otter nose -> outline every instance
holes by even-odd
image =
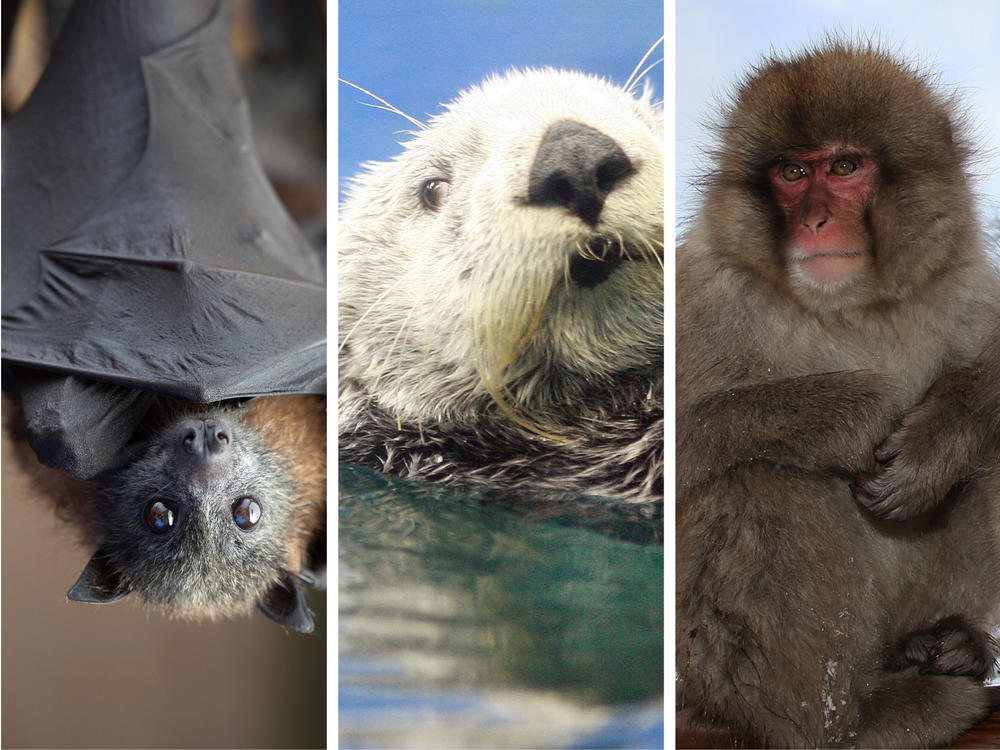
[[[207,419],[209,420],[191,420],[184,423],[179,432],[179,437],[182,449],[194,457],[205,461],[209,461],[226,453],[231,445],[231,433],[225,422],[221,420]]]
[[[528,204],[565,206],[572,213],[591,226],[596,224],[607,196],[621,180],[633,171],[631,163],[619,145],[607,135],[578,122],[563,120],[552,125],[546,132],[537,152],[529,174]]]

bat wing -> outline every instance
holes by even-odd
[[[3,358],[8,367],[40,369],[75,379],[168,394],[200,403],[267,394],[325,393],[325,290],[323,262],[287,216],[264,175],[252,145],[247,108],[230,51],[226,13],[216,6],[203,24],[155,52],[106,63],[113,81],[117,68],[133,65],[131,83],[143,89],[108,96],[103,80],[82,76],[98,102],[120,103],[123,118],[146,122],[144,144],[130,164],[128,142],[110,169],[121,178],[94,202],[82,163],[102,170],[101,155],[117,155],[88,120],[88,106],[69,107],[81,122],[66,122],[57,106],[25,108],[31,122],[4,134],[4,214],[24,212],[37,228],[4,236]],[[48,430],[50,442],[95,440],[108,430],[87,434],[87,417],[112,391],[68,386],[48,377],[34,377],[34,390],[51,388],[46,420],[30,431]],[[17,134],[29,149],[45,147],[38,130],[48,130],[51,142],[83,132],[92,136],[64,157],[76,189],[66,192],[56,165],[40,179],[50,187],[36,192],[34,204],[11,192],[11,184],[38,183],[32,160],[18,151]],[[103,1],[73,10],[71,32],[86,38],[99,33],[109,46],[108,22],[128,15],[121,6]],[[67,214],[80,214],[80,203],[94,203],[73,225],[53,231],[41,215],[62,221],[55,199],[65,198]],[[89,94],[64,85],[47,88],[76,102]],[[72,53],[80,44],[57,47],[54,53]],[[8,175],[7,153],[19,152]],[[77,476],[94,470],[92,465],[73,471]],[[63,75],[79,75],[70,67],[62,66]],[[138,407],[127,418],[133,428]],[[78,427],[66,430],[66,417]]]

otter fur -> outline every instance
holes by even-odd
[[[641,503],[662,502],[663,443],[663,176],[662,113],[647,90],[640,95],[586,74],[548,69],[507,72],[464,92],[416,133],[399,156],[386,163],[371,163],[354,179],[341,209],[339,237],[339,458],[399,476],[474,486],[586,493]]]
[[[318,396],[261,397],[244,404],[194,405],[165,400],[141,427],[125,464],[86,482],[40,464],[25,438],[16,442],[18,458],[44,496],[56,505],[57,514],[77,528],[84,543],[97,549],[68,596],[73,601],[98,604],[114,603],[133,593],[148,605],[174,616],[191,619],[214,619],[248,613],[255,605],[280,625],[302,632],[311,632],[314,626],[299,581],[315,585],[324,561],[326,471],[325,398]],[[18,409],[6,402],[9,432],[19,438]]]

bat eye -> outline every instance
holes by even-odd
[[[171,501],[161,498],[154,498],[147,503],[143,512],[143,519],[148,529],[155,534],[165,534],[171,531],[175,525],[177,518],[174,505]]]
[[[246,496],[240,498],[233,503],[232,508],[234,522],[242,531],[252,531],[258,524],[262,514],[262,509],[260,503],[252,497]]]
[[[433,211],[437,211],[441,206],[449,193],[450,185],[448,181],[440,179],[432,179],[424,183],[421,190],[421,199],[425,207]]]

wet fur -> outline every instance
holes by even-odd
[[[952,489],[939,504],[905,522],[881,520],[852,498],[851,481],[876,467],[873,452],[939,376],[973,366],[1000,312],[1000,282],[983,249],[966,171],[970,150],[951,103],[918,74],[878,48],[831,42],[790,60],[767,60],[746,77],[722,123],[716,169],[708,180],[704,206],[677,255],[677,632],[678,704],[682,717],[696,716],[768,746],[929,747],[950,741],[985,715],[989,703],[980,678],[995,654],[982,629],[996,624],[1000,600],[1000,469],[994,459],[983,463],[975,481]],[[764,181],[765,165],[787,148],[832,143],[868,146],[883,160],[883,179],[865,216],[874,242],[873,262],[846,288],[823,290],[786,271],[780,253],[779,215]],[[948,424],[937,430],[931,422],[922,437],[935,446],[954,437]]]
[[[646,503],[662,498],[663,375],[662,370],[662,114],[649,100],[583,74],[546,70],[499,75],[462,94],[409,141],[404,152],[389,163],[370,164],[354,181],[341,213],[339,244],[340,404],[340,458],[400,476],[463,484],[587,492]],[[568,118],[611,136],[635,163],[636,171],[608,196],[598,225],[590,227],[560,207],[527,205],[528,174],[549,125]],[[623,244],[632,258],[596,287],[582,290],[570,279],[572,257],[595,253],[592,244],[610,240]],[[438,212],[420,205],[420,187],[428,179],[448,179],[451,191]]]

